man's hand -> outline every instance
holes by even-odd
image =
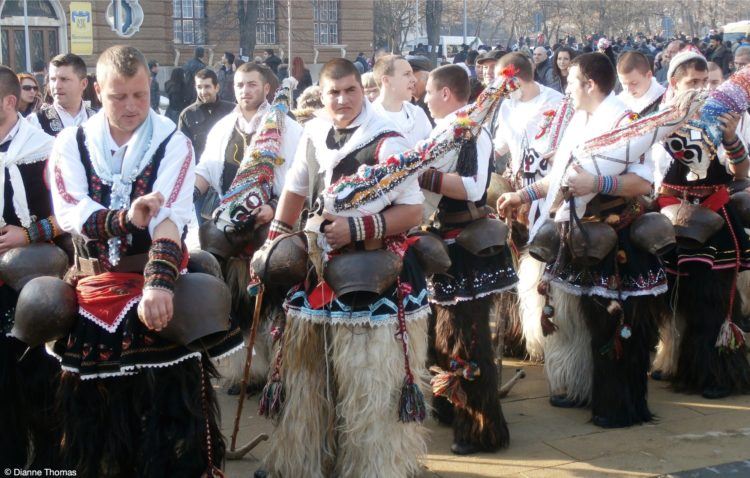
[[[331,223],[325,226],[323,230],[327,242],[333,249],[337,249],[349,244],[352,240],[348,220],[346,217],[336,216],[326,213],[323,214],[325,220],[331,221]]]
[[[519,208],[522,204],[522,200],[520,194],[516,192],[503,193],[499,198],[497,202],[496,209],[499,215],[504,218],[507,217],[511,217],[514,211]]]
[[[251,215],[256,217],[255,224],[258,225],[262,225],[268,223],[273,219],[274,215],[274,210],[270,205],[264,204],[254,209],[251,213]]]
[[[161,331],[173,317],[173,293],[167,290],[155,289],[148,289],[143,291],[143,295],[138,307],[138,314],[139,318],[150,330]]]
[[[26,246],[29,242],[25,230],[21,227],[11,225],[7,225],[0,229],[0,253],[3,253],[11,249]]]
[[[572,167],[576,174],[570,175],[569,174],[567,182],[570,191],[574,197],[584,196],[588,194],[595,193],[596,177],[583,169],[580,165],[573,163]]]
[[[141,229],[145,229],[153,218],[156,217],[164,202],[164,196],[159,192],[153,192],[140,197],[134,201],[131,205],[127,215],[130,221],[137,227]]]
[[[741,117],[740,114],[733,112],[728,112],[718,116],[719,128],[723,134],[723,142],[730,145],[737,139],[736,130]]]

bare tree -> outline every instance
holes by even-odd
[[[431,60],[436,64],[438,47],[440,43],[440,33],[443,5],[443,0],[426,0],[425,7],[425,18],[427,34]]]
[[[240,47],[244,55],[252,56],[255,49],[256,41],[256,25],[258,18],[259,0],[238,0],[238,5],[237,16],[239,24],[240,42]]]
[[[409,32],[415,28],[417,20],[417,15],[412,1],[406,0],[376,0],[374,4],[374,26],[375,44],[378,46],[385,46],[390,52],[399,53],[403,50]]]

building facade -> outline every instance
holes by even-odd
[[[239,0],[91,0],[85,3],[63,0],[0,0],[0,62],[18,71],[26,71],[26,43],[24,23],[24,2],[27,14],[29,37],[28,45],[31,70],[39,62],[46,63],[53,55],[71,51],[71,8],[90,7],[93,31],[90,55],[81,55],[92,70],[97,57],[105,49],[116,44],[128,44],[139,48],[149,60],[155,60],[164,66],[182,65],[191,58],[196,47],[203,46],[207,53],[203,60],[215,67],[225,50],[240,55],[240,28],[238,17]],[[332,58],[344,56],[353,60],[360,51],[371,54],[373,38],[373,0],[258,0],[258,19],[256,23],[256,49],[251,53],[241,52],[247,58],[259,56],[265,48],[270,48],[286,61],[290,57],[300,56],[308,65],[320,64]]]

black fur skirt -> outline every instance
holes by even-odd
[[[435,305],[436,319],[434,336],[435,344],[434,349],[436,365],[443,370],[451,370],[451,363],[459,359],[466,362],[472,362],[478,367],[479,373],[473,380],[459,379],[466,396],[465,406],[453,406],[443,397],[434,397],[433,403],[439,420],[447,422],[452,419],[455,442],[473,445],[483,451],[494,451],[508,446],[509,442],[508,428],[502,412],[498,395],[497,373],[489,323],[489,313],[493,297],[485,297],[448,306]]]
[[[213,465],[220,466],[224,458],[225,444],[220,432],[218,404],[210,379],[217,375],[210,362],[204,355],[202,359],[191,358],[169,367],[142,369],[135,375],[98,379],[83,380],[75,373],[63,372],[58,394],[57,413],[62,419],[63,440],[61,450],[61,468],[76,469],[79,477],[199,477],[209,468],[209,456]]]

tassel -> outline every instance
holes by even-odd
[[[283,406],[285,399],[285,394],[283,384],[277,377],[273,377],[264,387],[259,402],[258,415],[273,419],[279,415]]]
[[[459,153],[456,166],[456,171],[459,176],[464,177],[476,177],[478,170],[478,162],[477,153],[476,138],[472,138],[467,140],[464,140]]]
[[[426,408],[423,394],[419,388],[410,377],[405,377],[401,392],[399,403],[399,421],[404,423],[413,422],[422,422],[426,416]]]
[[[550,304],[545,304],[541,316],[541,324],[543,336],[546,337],[554,333],[558,330],[558,326],[550,320],[554,315],[554,309]]]
[[[440,372],[431,379],[431,383],[433,394],[437,396],[441,396],[445,398],[452,404],[457,407],[461,408],[465,407],[467,400],[466,394],[461,385],[459,376],[453,372],[443,371],[437,367],[431,367],[430,371],[440,370]]]
[[[726,319],[722,325],[715,345],[723,352],[733,352],[743,348],[745,345],[744,335],[741,329],[733,322],[729,319]]]

